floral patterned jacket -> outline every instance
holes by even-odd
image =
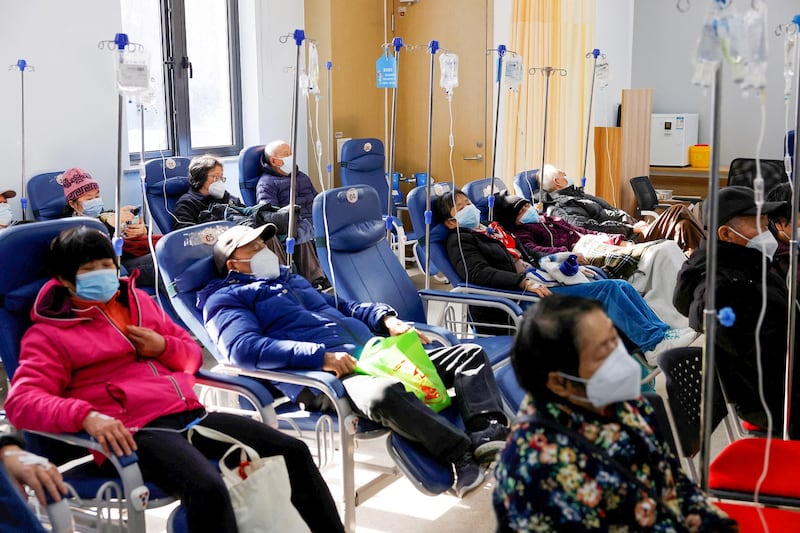
[[[654,431],[654,409],[646,400],[619,402],[608,407],[604,415],[554,402],[537,402],[528,396],[522,404],[520,415],[537,415],[578,432],[630,470],[649,490],[642,488],[609,463],[600,460],[591,454],[588,445],[576,444],[571,437],[541,424],[522,421],[515,424],[497,466],[494,505],[500,531],[602,531],[621,532],[648,531],[658,532],[687,531],[693,532],[736,531],[735,522],[712,504],[707,496],[681,469],[679,462]]]

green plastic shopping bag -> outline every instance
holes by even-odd
[[[415,330],[411,330],[401,335],[390,337],[374,337],[367,342],[360,353],[355,371],[357,373],[381,377],[384,376],[396,379],[404,385],[406,391],[411,392],[437,413],[451,404],[451,399],[444,384],[427,354]]]

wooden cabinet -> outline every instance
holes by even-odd
[[[595,194],[629,213],[635,213],[636,203],[629,181],[632,177],[649,175],[651,111],[652,107],[652,89],[630,89],[622,91],[621,127],[596,127],[594,144],[596,176]]]
[[[696,196],[704,199],[708,195],[709,175],[709,169],[696,167],[673,167],[651,166],[649,172],[650,178],[655,189],[668,189],[673,191],[673,196]],[[719,187],[721,188],[727,185],[728,173],[728,166],[719,168]]]

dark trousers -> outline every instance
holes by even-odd
[[[183,428],[196,417],[198,410],[161,417],[133,435],[138,447],[139,464],[144,480],[156,484],[165,491],[179,497],[187,512],[188,527],[190,531],[236,532],[237,528],[227,489],[218,470],[208,459],[219,459],[232,445],[194,435],[190,444],[185,433],[154,428]],[[291,484],[293,504],[313,532],[340,532],[344,531],[333,499],[325,482],[315,465],[307,446],[302,442],[261,423],[245,417],[221,413],[208,413],[200,425],[218,430],[252,447],[262,456],[284,456]]]
[[[401,383],[392,379],[353,374],[342,380],[349,397],[356,410],[364,416],[385,426],[406,438],[420,444],[434,457],[445,462],[455,462],[469,450],[470,440],[464,431],[433,411],[412,393],[406,391]],[[470,420],[480,415],[492,415],[504,419],[502,404],[491,367],[482,348],[472,343],[432,349],[428,354],[445,386],[455,388],[455,401],[464,422],[469,425]]]

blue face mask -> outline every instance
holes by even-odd
[[[567,184],[567,186],[576,186],[574,179],[568,177],[566,178]]]
[[[480,210],[472,204],[468,204],[461,209],[456,215],[455,217],[460,227],[468,229],[474,229],[480,224]]]
[[[102,198],[99,197],[89,200],[83,202],[83,216],[86,216],[94,218],[98,217],[102,213],[104,208]]]
[[[100,269],[78,274],[76,277],[76,295],[81,299],[106,303],[112,298],[119,288],[119,281],[116,269]]]
[[[539,223],[539,215],[536,209],[529,207],[522,216],[520,220],[520,224],[535,223]]]

